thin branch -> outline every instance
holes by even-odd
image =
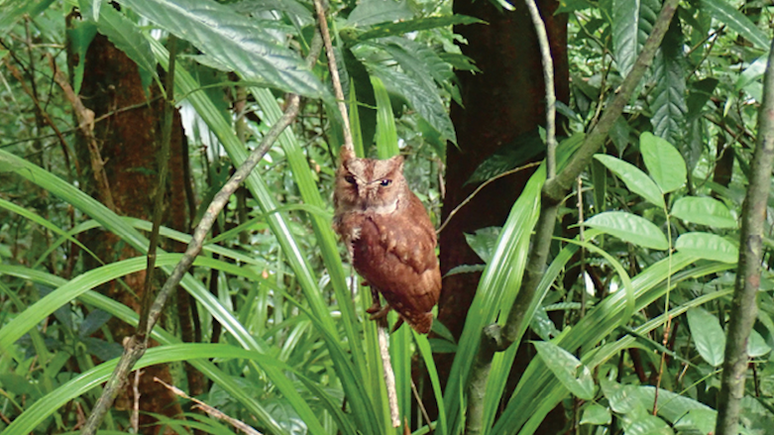
[[[493,182],[499,179],[532,167],[538,166],[541,162],[533,162],[501,173],[485,181],[480,185],[458,205],[452,210],[436,232],[436,233],[440,234],[441,232],[447,225],[452,218],[459,210],[470,202],[480,191]]]
[[[536,32],[541,56],[545,88],[546,122],[546,134],[547,156],[546,161],[547,179],[553,179],[556,173],[556,101],[554,77],[554,69],[550,46],[544,22],[541,17],[535,0],[525,0],[526,4]]]
[[[344,126],[343,130],[344,140],[343,151],[352,153],[354,156],[354,147],[348,113],[341,84],[336,61],[328,26],[324,8],[322,4],[322,0],[314,0],[314,4],[317,15],[320,31],[322,35],[328,61],[328,65],[334,89],[334,93]]]
[[[752,160],[747,193],[743,208],[738,267],[728,326],[720,393],[718,397],[718,411],[715,431],[717,435],[736,435],[741,408],[741,401],[744,396],[746,371],[748,367],[747,345],[752,328],[757,316],[756,296],[760,285],[763,231],[764,227],[771,180],[772,164],[774,160],[774,41],[772,41],[763,86],[763,101],[758,114],[758,135],[756,147]]]
[[[156,377],[154,377],[154,381],[159,383],[171,391],[176,395],[183,398],[193,401],[197,407],[205,411],[209,415],[214,418],[226,421],[227,422],[236,428],[249,435],[261,435],[261,433],[245,423],[239,420],[229,416],[215,408],[195,398],[188,396],[185,392],[174,386],[168,384]]]
[[[345,142],[340,151],[340,161],[355,157],[350,123],[338,72],[335,56],[333,49],[324,8],[321,0],[313,0],[318,19],[320,30],[324,43],[330,72],[339,111],[343,119],[343,133]],[[389,342],[386,321],[379,321],[376,326],[379,339],[379,344],[391,417],[393,427],[400,427],[399,409],[397,402],[397,392],[395,384],[395,376],[391,364],[389,352]],[[378,305],[378,295],[374,292],[374,302]]]

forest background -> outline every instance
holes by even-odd
[[[198,410],[154,377],[268,434],[470,433],[475,434],[767,434],[774,421],[774,317],[769,189],[774,141],[774,74],[764,75],[771,53],[774,7],[766,2],[622,0],[538,1],[550,48],[550,69],[526,3],[368,0],[329,3],[326,11],[357,153],[373,157],[406,156],[406,177],[439,228],[439,253],[444,281],[432,334],[423,337],[404,326],[390,336],[400,427],[393,428],[379,349],[379,329],[366,318],[371,294],[361,289],[330,227],[332,182],[344,124],[332,92],[327,56],[320,50],[316,4],[302,0],[122,0],[0,0],[0,429],[5,434],[51,434],[100,429],[99,433],[234,433],[237,429]],[[155,314],[162,314],[145,352],[103,416],[94,411],[121,354],[155,324]],[[257,166],[231,196],[217,193],[237,185],[228,181],[246,161]],[[173,291],[164,306],[150,306],[157,292]],[[556,137],[549,119],[556,108]]]

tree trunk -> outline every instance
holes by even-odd
[[[90,45],[85,60],[85,71],[81,92],[84,105],[95,112],[95,118],[110,115],[103,121],[96,123],[94,133],[98,143],[110,192],[118,214],[151,221],[153,198],[158,187],[156,154],[160,146],[163,99],[153,99],[161,93],[153,85],[148,96],[142,86],[136,64],[101,35],[97,35]],[[158,432],[158,427],[151,424],[157,421],[146,413],[156,413],[172,417],[181,414],[181,409],[173,394],[152,379],[156,377],[173,384],[168,366],[151,366],[143,370],[139,385],[140,432],[149,434]],[[183,133],[178,115],[173,130],[169,165],[170,169],[166,195],[163,225],[186,232],[186,200],[182,145]],[[84,242],[106,263],[137,256],[138,252],[123,243],[115,235],[95,229],[84,236]],[[123,277],[129,289],[114,281],[102,287],[101,292],[139,312],[145,277],[145,271]],[[98,191],[88,149],[84,140],[80,138],[77,153],[82,167],[87,168],[81,181],[83,189],[104,202],[104,192]],[[134,332],[135,328],[114,318],[108,325],[114,340],[119,343]],[[116,399],[114,409],[131,411],[133,402],[132,377],[126,391]],[[90,269],[99,265],[84,255],[85,266]],[[112,113],[130,106],[129,110]]]
[[[457,72],[464,107],[452,103],[451,116],[456,129],[459,147],[451,145],[447,148],[446,191],[442,213],[444,220],[478,185],[464,185],[478,166],[500,148],[512,146],[519,136],[545,125],[545,87],[536,33],[524,2],[514,2],[515,12],[503,11],[488,2],[462,0],[454,2],[454,12],[477,17],[489,23],[455,27],[455,31],[467,40],[467,45],[460,45],[463,53],[473,59],[481,72],[475,73],[461,71]],[[454,216],[440,235],[440,261],[443,275],[458,265],[482,263],[467,244],[463,235],[488,226],[501,226],[533,171],[523,171],[493,182],[485,188]],[[458,340],[463,329],[466,316],[477,287],[480,274],[467,273],[445,277],[439,304],[439,319]],[[557,99],[565,103],[569,102],[569,77],[567,55],[566,15],[553,15],[560,2],[543,0],[537,3],[546,22],[554,62]],[[441,380],[448,378],[452,358],[436,359]],[[424,400],[429,405],[433,400]]]

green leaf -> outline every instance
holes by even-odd
[[[445,105],[438,94],[438,89],[434,86],[427,86],[426,82],[417,80],[413,77],[394,69],[373,67],[372,73],[380,78],[391,92],[402,96],[414,110],[418,112],[427,122],[448,140],[456,143],[456,134]]]
[[[622,75],[627,75],[633,66],[642,46],[650,33],[660,8],[660,2],[656,0],[612,0],[612,7],[613,17],[611,17],[613,46],[613,51],[619,71]]]
[[[629,213],[617,211],[611,211],[598,214],[585,222],[587,226],[598,229],[608,234],[612,235],[635,245],[658,250],[665,250],[669,248],[669,243],[661,230],[651,222],[639,216]]]
[[[459,14],[448,16],[443,16],[427,17],[392,23],[390,22],[383,22],[372,26],[371,29],[357,36],[357,41],[364,41],[370,39],[381,38],[400,35],[411,32],[456,25],[465,25],[485,22],[477,18]]]
[[[586,406],[583,412],[580,424],[605,425],[609,424],[613,418],[609,408],[603,406],[596,403],[591,403],[590,405]]]
[[[715,410],[707,409],[691,409],[674,424],[674,429],[681,433],[711,433],[715,428],[717,414]]]
[[[472,234],[465,233],[465,237],[466,241],[470,247],[485,263],[489,263],[492,257],[497,244],[501,229],[500,227],[488,227],[477,230]]]
[[[685,116],[687,111],[686,100],[686,92],[683,44],[683,36],[679,24],[679,20],[673,20],[653,61],[653,78],[656,84],[649,97],[652,114],[651,122],[654,132],[657,136],[674,143],[680,143],[685,133]]]
[[[597,154],[593,157],[604,165],[624,182],[629,190],[639,195],[651,203],[662,208],[666,206],[660,189],[652,179],[637,167],[627,162],[612,156],[601,154]]]
[[[4,36],[22,15],[27,14],[34,17],[47,8],[55,0],[0,0],[0,36]]]
[[[689,327],[694,344],[701,357],[708,363],[714,367],[718,367],[723,363],[725,344],[725,333],[721,327],[717,317],[701,308],[693,308],[686,312]]]
[[[411,20],[415,17],[406,0],[400,1],[391,0],[387,1],[381,0],[361,0],[349,15],[347,19],[347,25],[355,27],[361,27],[381,23]]]
[[[253,21],[237,14],[227,7],[211,0],[179,0],[172,2],[161,0],[125,0],[120,4],[130,7],[137,14],[155,23],[162,28],[190,42],[205,54],[218,62],[239,73],[248,80],[265,81],[268,85],[282,90],[316,98],[326,95],[325,89],[319,81],[304,64],[300,56],[286,47],[275,37]]]
[[[667,423],[660,418],[646,413],[636,414],[636,418],[630,419],[625,419],[623,425],[626,435],[672,435],[674,433]]]
[[[561,381],[564,386],[578,398],[591,401],[594,397],[595,387],[594,381],[591,375],[591,371],[574,356],[557,345],[550,342],[542,341],[533,343],[543,361],[557,378]]]
[[[768,51],[770,43],[770,38],[753,23],[748,17],[732,6],[726,0],[701,0],[700,3],[702,9],[710,14],[715,19],[726,25],[743,37],[754,44],[757,48]]]
[[[682,187],[686,183],[687,172],[685,163],[679,151],[671,144],[667,141],[648,132],[643,132],[640,137],[640,148],[643,160],[652,178],[660,188],[663,193],[669,193]]]
[[[681,235],[675,243],[675,249],[700,258],[732,264],[737,262],[739,254],[738,248],[733,242],[729,241],[722,237],[714,234],[698,232],[690,232]]]
[[[737,222],[734,218],[725,204],[711,197],[699,197],[687,196],[679,199],[672,205],[671,215],[688,222],[719,228],[737,228]]]
[[[376,99],[377,113],[376,133],[375,137],[376,141],[378,158],[383,159],[387,159],[400,154],[398,143],[398,138],[393,110],[387,90],[381,80],[377,77],[371,77],[371,82],[373,86],[373,91]]]
[[[301,27],[313,24],[315,22],[315,18],[311,10],[296,0],[244,0],[236,3],[228,3],[229,6],[241,14],[249,14],[253,16],[258,16],[261,12],[272,11],[284,12],[298,25]]]
[[[753,329],[751,332],[748,342],[747,350],[748,356],[753,358],[760,357],[767,355],[772,350],[760,333]]]
[[[613,50],[618,67],[618,69],[622,75],[626,75],[630,71],[639,52],[640,46],[638,39],[639,5],[639,1],[633,0],[613,0],[612,34],[613,38]]]

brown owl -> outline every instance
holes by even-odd
[[[355,270],[374,288],[378,289],[388,304],[383,309],[376,304],[368,310],[373,319],[386,315],[390,308],[395,309],[403,320],[420,333],[429,333],[433,319],[431,309],[437,302],[441,288],[441,277],[438,261],[435,254],[436,236],[434,228],[422,203],[409,188],[403,175],[403,158],[398,156],[385,160],[358,158],[343,150],[340,165],[337,171],[334,195],[334,214],[333,228],[339,234],[349,250]]]

